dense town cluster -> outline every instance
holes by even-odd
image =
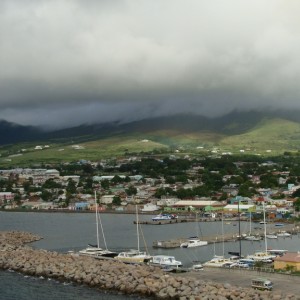
[[[169,156],[167,157],[129,157],[121,159],[105,160],[98,162],[91,162],[83,160],[77,162],[26,168],[19,168],[0,170],[0,205],[2,209],[28,208],[33,209],[56,209],[83,210],[94,209],[95,191],[100,210],[107,210],[130,211],[137,203],[143,211],[163,210],[182,211],[190,210],[215,211],[226,208],[228,212],[235,211],[237,202],[243,208],[254,211],[261,211],[261,205],[264,201],[266,209],[270,216],[285,218],[297,213],[300,207],[300,166],[295,158],[290,157],[272,158],[272,161],[257,157],[239,158],[231,156],[213,157],[200,157],[196,158]]]

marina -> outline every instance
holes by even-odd
[[[96,240],[95,223],[95,218],[93,214],[65,214],[61,213],[51,214],[25,213],[4,213],[0,212],[0,223],[3,230],[25,230],[45,237],[31,245],[36,249],[46,249],[49,251],[56,251],[59,253],[65,253],[70,250],[79,251],[85,245]],[[188,274],[183,276],[205,276],[209,276],[213,279],[222,280],[222,275],[227,280],[234,277],[235,272],[240,270],[233,268],[219,268],[217,273],[209,271],[215,269],[207,266],[203,268],[204,263],[210,260],[215,256],[223,256],[228,259],[230,251],[238,251],[238,240],[221,243],[227,232],[231,232],[231,235],[237,236],[237,226],[233,226],[234,221],[229,224],[223,224],[225,234],[221,235],[223,222],[215,222],[200,222],[202,238],[207,237],[217,238],[218,242],[212,242],[205,246],[185,249],[180,247],[176,248],[153,248],[149,251],[152,256],[164,255],[165,256],[172,256],[182,263],[184,270],[192,270],[189,272],[177,274]],[[117,252],[136,247],[136,226],[133,226],[133,215],[107,214],[101,215],[105,230],[109,249]],[[141,226],[143,229],[143,236],[149,245],[157,240],[165,241],[170,240],[177,240],[179,235],[186,237],[195,232],[195,223],[189,222],[185,222],[164,226]],[[292,232],[295,227],[294,234],[287,238],[281,237],[275,240],[270,240],[268,247],[274,249],[278,252],[282,249],[286,251],[298,251],[300,239],[298,233],[297,226],[293,224],[285,224],[284,229],[288,232]],[[263,241],[255,242],[244,240],[242,242],[242,253],[245,257],[250,254],[263,250],[265,246]],[[241,232],[244,232],[249,227],[247,222],[241,222]],[[267,223],[268,229],[275,232],[273,224]],[[148,219],[150,216],[140,216],[141,221]],[[248,273],[248,270],[243,270],[243,274]],[[141,250],[145,249],[143,244]],[[254,271],[249,271],[252,275]]]
[[[247,240],[247,236],[243,237],[244,236],[239,237],[238,233],[234,233],[230,233],[220,234],[205,236],[201,236],[201,240],[207,241],[208,244],[228,242],[234,242],[240,240],[238,239],[243,239]],[[293,224],[287,224],[285,227],[286,230],[283,233],[282,230],[276,228],[272,229],[272,235],[266,238],[274,238],[275,236],[279,238],[289,238],[293,235],[300,233],[300,227]],[[168,240],[156,240],[152,243],[154,248],[175,248],[179,247],[183,243],[187,243],[189,240],[189,238],[179,237],[181,238],[177,238]],[[264,239],[264,228],[259,228],[261,229],[256,229],[254,233],[257,238],[258,236],[260,241]]]

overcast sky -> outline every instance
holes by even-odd
[[[294,0],[164,0],[158,1],[136,0],[0,0],[0,119],[27,125],[41,125],[56,128],[88,123],[96,123],[119,120],[125,122],[155,116],[168,115],[183,112],[191,112],[209,116],[218,116],[234,110],[292,108],[300,108],[300,0]]]

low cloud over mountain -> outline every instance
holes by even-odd
[[[244,111],[254,109],[262,111],[300,108],[300,92],[298,80],[300,71],[299,40],[300,28],[299,23],[300,3],[296,0],[287,1],[281,0],[226,1],[196,0],[185,2],[177,0],[168,0],[160,2],[139,0],[98,1],[94,0],[80,1],[40,0],[3,0],[0,4],[0,68],[0,119],[25,125],[35,125],[57,129],[85,123],[102,123],[115,121],[128,122],[153,117],[174,115],[180,113],[194,113],[210,117],[223,115],[233,110]]]

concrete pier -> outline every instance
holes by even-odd
[[[238,233],[228,233],[223,235],[219,235],[201,236],[200,239],[208,242],[208,244],[224,242],[228,242],[235,241],[239,240],[240,238],[238,235]],[[179,237],[179,238],[168,240],[160,240],[154,241],[152,246],[155,248],[176,248],[180,247],[181,243],[185,242],[189,239],[184,237]],[[289,232],[290,234],[295,235],[300,233],[300,226],[299,226],[295,224],[287,224],[283,227],[277,228],[272,229],[272,232],[276,234],[284,230],[285,231]],[[263,239],[264,239],[264,230],[265,229],[261,228],[259,229],[253,230],[252,234]],[[242,237],[241,237],[242,240],[244,238]],[[290,237],[286,237],[284,238],[288,238]]]

